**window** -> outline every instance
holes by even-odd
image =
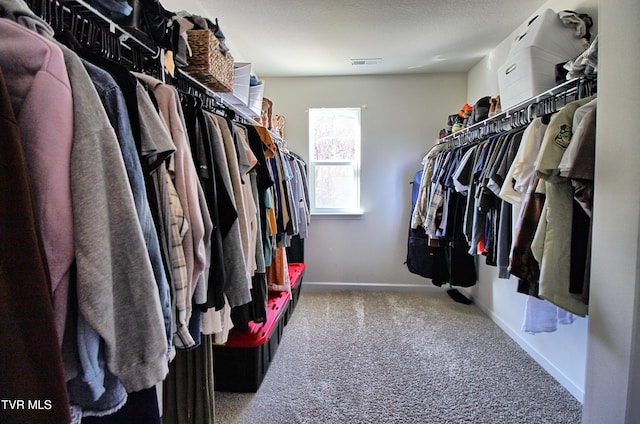
[[[321,213],[360,213],[359,190],[360,160],[360,108],[323,108],[321,109],[309,109],[309,128],[310,168],[312,212]]]

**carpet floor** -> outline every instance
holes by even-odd
[[[215,393],[216,424],[409,423],[413,424],[444,423],[486,423],[497,424],[580,423],[582,406],[577,400],[485,315],[475,306],[456,303],[445,293],[351,291],[305,292],[304,287],[299,302],[287,326],[275,357],[257,393]]]

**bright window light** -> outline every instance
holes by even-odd
[[[361,128],[360,123],[360,108],[319,108],[309,110],[309,146],[312,212],[319,213],[360,213],[359,189]]]

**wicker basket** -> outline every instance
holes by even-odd
[[[219,48],[219,41],[210,30],[191,30],[187,31],[189,44],[192,50],[193,54],[188,61],[188,65],[183,70],[215,92],[232,92],[233,88],[234,62],[231,53],[227,51],[224,55]]]

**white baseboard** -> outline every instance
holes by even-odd
[[[474,303],[495,323],[516,342],[541,366],[548,372],[580,402],[584,404],[584,390],[582,389],[564,373],[552,363],[525,339],[520,332],[515,330],[506,324],[507,323],[495,314],[484,305],[478,302],[474,298]]]
[[[315,291],[336,290],[357,290],[380,291],[408,291],[431,292],[443,291],[445,289],[435,286],[427,284],[400,284],[378,283],[360,283],[338,282],[312,282],[304,281],[304,285],[303,290]]]

